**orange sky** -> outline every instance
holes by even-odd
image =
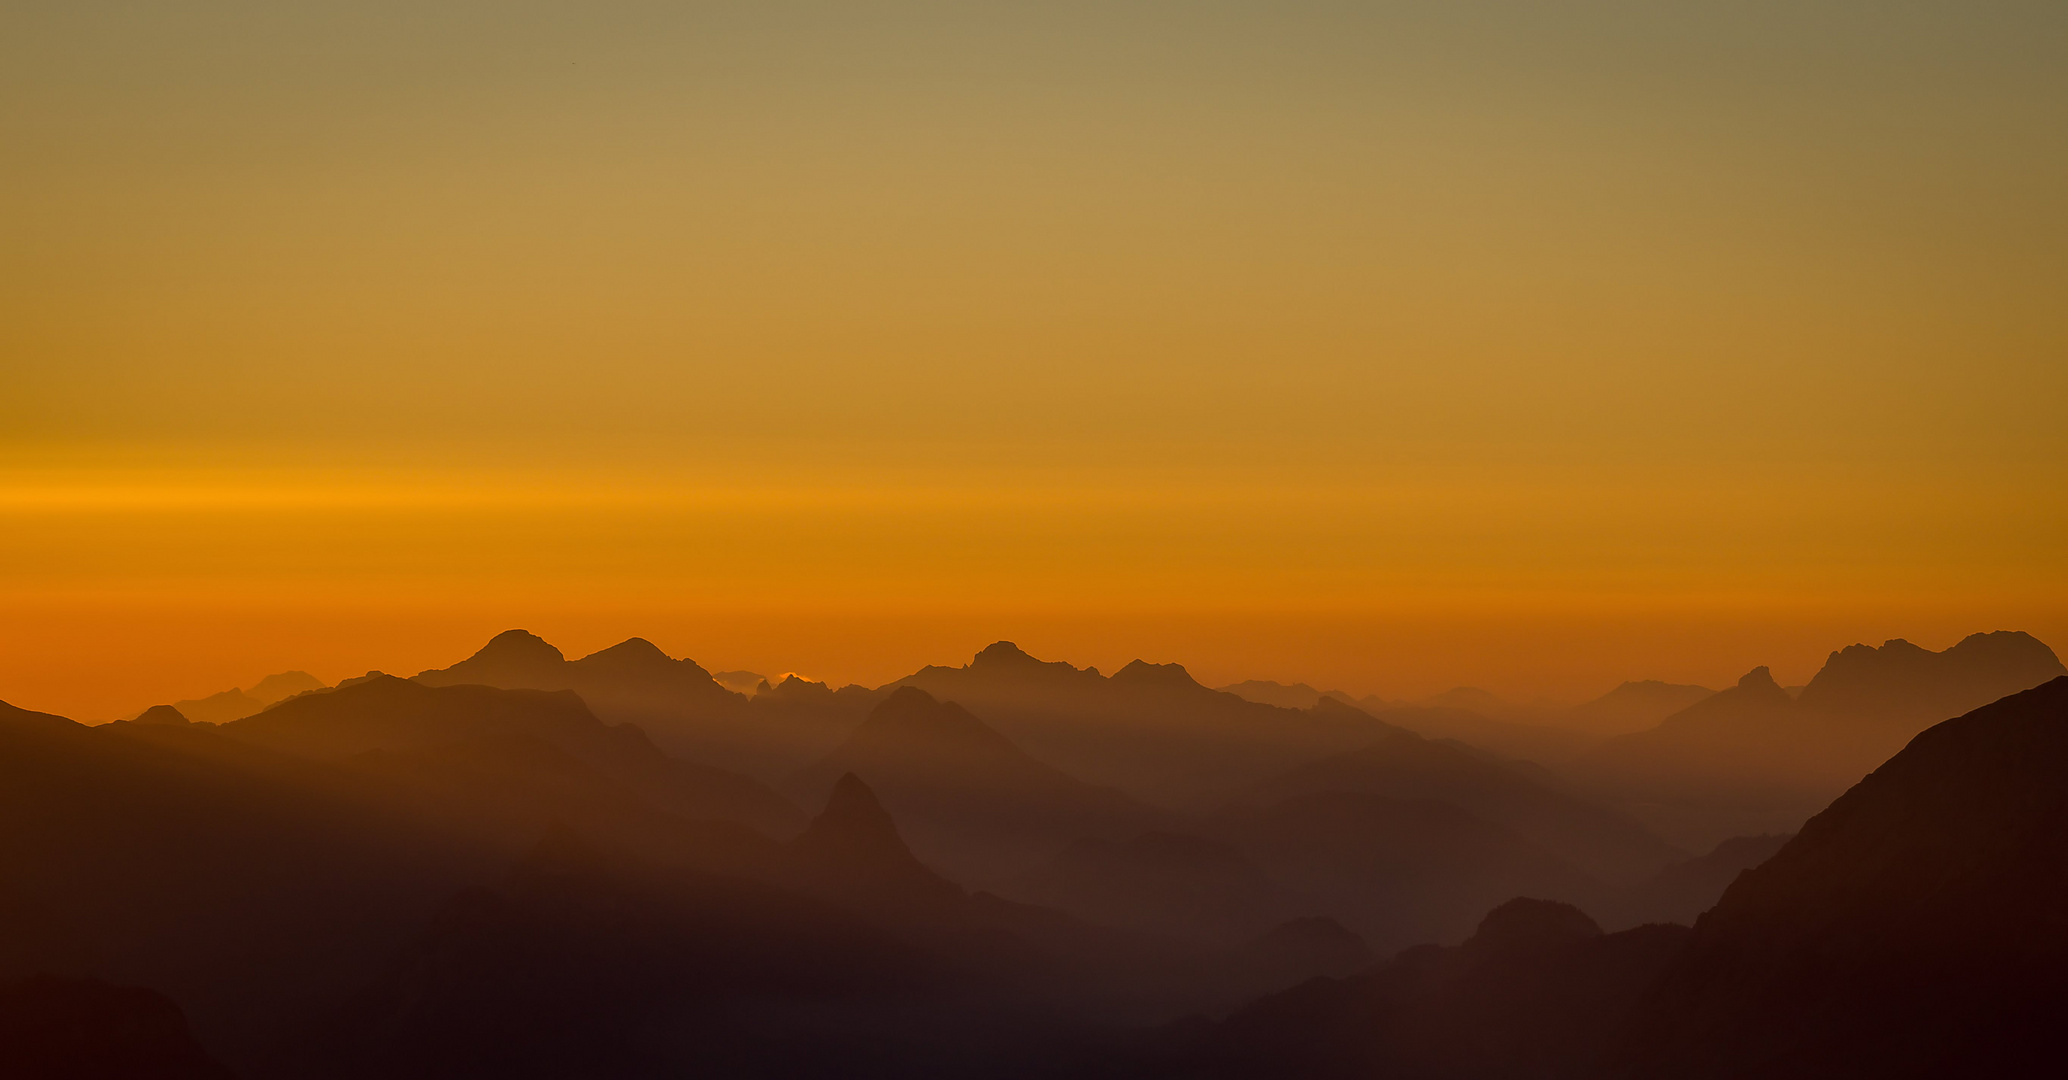
[[[1178,659],[1211,680],[1274,676],[1401,695],[1466,683],[1575,700],[1631,676],[1721,682],[1762,661],[1798,681],[1834,646],[1901,635],[1940,648],[1970,631],[2017,627],[2068,643],[2068,435],[2068,16],[2057,5],[1783,4],[681,4],[48,5],[0,16],[0,699],[101,719],[300,666],[325,676],[446,664],[498,629],[526,625],[578,653],[638,633],[706,663],[876,682],[1004,638],[1079,664]]]

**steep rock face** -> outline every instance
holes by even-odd
[[[2068,678],[2059,678],[1929,729],[1816,817],[1773,858],[1742,876],[1698,923],[1692,945],[1647,1005],[1621,1063],[1629,1075],[1695,1077],[2046,1075],[2068,1070],[2068,1045],[2059,1034],[2068,971],[2068,740]]]
[[[899,821],[920,857],[965,882],[989,884],[1008,880],[1085,836],[1116,838],[1158,827],[1166,817],[1117,791],[1087,784],[1029,755],[957,704],[938,701],[923,691],[906,686],[880,703],[849,739],[825,759],[800,774],[792,786],[801,793],[829,791],[843,773],[853,773],[867,783]]]

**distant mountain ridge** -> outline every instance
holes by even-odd
[[[1928,724],[2039,684],[2066,671],[2051,649],[2024,632],[1974,634],[1941,653],[1933,653],[1897,639],[1877,648],[1858,644],[1835,652],[1798,698],[1778,685],[1764,666],[1747,673],[1736,686],[1692,704],[1649,730],[1609,739],[1560,768],[1595,794],[1628,807],[1666,835],[1698,848],[1734,834],[1787,832],[1894,753]]]
[[[1362,745],[1400,729],[1343,704],[1326,700],[1309,709],[1289,709],[1250,701],[1200,685],[1179,665],[1133,661],[1108,677],[1094,669],[1038,660],[1008,641],[989,645],[962,667],[929,666],[891,685],[920,687],[938,699],[962,704],[1034,755],[1088,781],[1129,791],[1156,804],[1179,809],[1205,809],[1251,784],[1313,757]]]

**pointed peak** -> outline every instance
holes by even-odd
[[[565,660],[564,654],[554,646],[526,630],[513,629],[498,634],[472,656],[472,660],[487,659],[558,663]]]
[[[836,782],[819,818],[855,823],[878,824],[894,832],[895,828],[889,815],[873,791],[853,771],[842,773]]]
[[[190,725],[192,721],[171,704],[159,704],[151,707],[134,719],[133,723],[141,725],[168,726],[183,726]]]
[[[1768,666],[1761,665],[1748,672],[1736,684],[1739,689],[1758,691],[1772,690],[1777,692],[1781,689],[1772,676]]]

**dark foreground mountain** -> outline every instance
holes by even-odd
[[[1291,709],[1254,702],[1198,684],[1180,665],[1131,662],[1108,678],[1095,669],[1037,660],[1009,642],[997,642],[978,653],[970,664],[959,667],[930,666],[898,682],[963,706],[1034,755],[1092,783],[1127,791],[1155,804],[1181,809],[1205,809],[1268,777],[1316,756],[1359,747],[1398,729],[1353,708]]]
[[[1650,996],[1620,1064],[1630,1075],[1691,1077],[2040,1076],[2068,1072],[2068,1043],[2060,1036],[2068,1008],[2068,790],[2068,678],[2060,678],[1931,728],[1815,818],[1773,858],[1740,878],[1699,922],[1688,952]]]
[[[194,1038],[179,1007],[159,993],[140,988],[115,986],[96,980],[65,979],[45,974],[0,986],[0,1077],[34,1080],[234,1080],[230,1071],[214,1061]]]
[[[1688,931],[1684,927],[1650,926],[1605,936],[1589,917],[1568,905],[1518,898],[1488,913],[1471,939],[1456,947],[1411,948],[1377,969],[1346,979],[1317,979],[1250,1005],[1209,1028],[1173,1031],[1162,1048],[1145,1052],[1142,1076],[1330,1080],[1364,1078],[1556,1077],[1585,1074],[1645,991],[1680,951]]]

